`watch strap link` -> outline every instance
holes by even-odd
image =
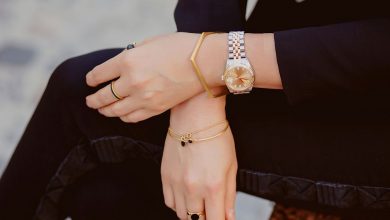
[[[228,35],[228,58],[231,59],[237,59],[246,58],[244,42],[244,31],[230,31]]]

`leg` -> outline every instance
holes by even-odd
[[[48,182],[55,172],[62,161],[68,153],[82,138],[93,139],[109,135],[129,136],[163,146],[169,115],[166,113],[136,124],[126,124],[116,118],[107,118],[101,115],[96,111],[88,108],[85,104],[85,96],[92,93],[99,88],[89,88],[85,83],[85,74],[92,68],[119,53],[121,49],[113,49],[100,51],[67,60],[55,70],[39,103],[0,181],[0,219],[4,220],[13,219],[31,219]]]
[[[386,117],[388,110],[377,105],[369,106],[373,109],[358,108],[359,100],[347,100],[342,97],[339,105],[331,106],[322,103],[305,106],[289,106],[282,91],[278,91],[255,89],[251,94],[244,96],[228,96],[227,105],[227,113],[235,139],[239,167],[238,182],[238,189],[248,193],[278,201],[288,206],[299,207],[347,216],[372,216],[376,215],[387,216],[381,219],[389,219],[390,214],[389,207],[390,178],[388,174],[390,166],[389,160],[390,152],[389,143],[390,122]],[[354,217],[345,219],[358,219]]]

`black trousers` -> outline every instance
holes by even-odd
[[[0,220],[24,220],[32,218],[49,182],[66,156],[82,140],[95,140],[103,137],[116,136],[128,137],[160,146],[162,152],[169,120],[169,111],[136,124],[127,124],[116,118],[107,118],[85,105],[85,97],[103,87],[95,88],[88,87],[85,82],[85,74],[95,66],[118,54],[122,49],[108,49],[69,59],[56,68],[50,79],[46,89],[0,181]],[[282,91],[255,90],[250,95],[238,97],[228,96],[227,113],[235,139],[240,170],[244,169],[289,176],[295,176],[314,179],[351,183],[359,181],[362,177],[353,173],[345,177],[337,168],[342,162],[335,161],[331,168],[323,165],[320,155],[327,150],[298,147],[293,143],[285,144],[294,139],[287,130],[295,130],[289,119],[291,112]],[[68,188],[63,198],[62,216],[71,216],[75,220],[84,219],[175,219],[175,213],[165,207],[162,194],[159,165],[143,158],[134,158],[119,165],[109,165],[88,173]],[[246,189],[242,180],[238,185],[238,189]],[[340,210],[327,209],[333,211],[341,213]],[[289,126],[278,127],[281,123]]]

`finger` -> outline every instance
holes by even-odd
[[[103,107],[97,110],[106,117],[121,117],[129,114],[136,110],[141,108],[142,106],[140,101],[138,100],[133,96],[128,96],[128,97]]]
[[[211,220],[225,220],[225,190],[226,188],[223,184],[222,186],[219,184],[215,184],[213,187],[212,185],[205,199],[205,203],[206,219]]]
[[[171,209],[175,211],[175,202],[173,193],[172,188],[170,185],[166,184],[163,183],[163,192],[165,205]]]
[[[86,81],[89,86],[96,86],[102,83],[116,78],[120,76],[118,56],[120,55],[118,55],[114,57],[99,65],[94,67],[86,76]]]
[[[179,219],[186,220],[187,218],[187,210],[186,208],[184,194],[180,191],[176,189],[173,193],[174,194],[175,206],[177,216]]]
[[[200,191],[198,190],[199,188],[196,183],[187,181],[186,185],[187,187],[185,197],[186,202],[187,212],[192,213],[204,213],[205,209],[204,204],[204,199]],[[200,216],[199,220],[201,220],[205,219],[205,218],[204,214]],[[190,216],[189,219],[191,219]]]
[[[131,113],[124,116],[120,117],[121,120],[127,123],[137,123],[137,122],[145,120],[155,115],[156,114],[152,114],[150,111],[141,108],[141,109],[136,110],[132,112]]]
[[[98,109],[115,102],[119,100],[114,96],[114,95],[111,89],[111,84],[109,84],[104,87],[93,94],[90,95],[86,97],[86,101],[88,106],[91,108]],[[119,79],[115,81],[113,90],[117,93],[116,94],[122,97],[126,97],[128,96],[130,91],[129,90],[126,86],[126,80],[119,78]]]
[[[188,194],[184,197],[186,197],[186,202],[187,212],[192,213],[194,214],[199,213],[199,220],[203,220],[205,219],[205,215],[204,200],[201,196],[189,196]],[[191,215],[186,217],[189,219],[191,219]]]
[[[236,175],[237,171],[235,167],[233,167],[229,172],[227,178],[227,186],[225,198],[225,203],[226,215],[228,220],[234,220],[235,218],[235,211],[236,191]]]

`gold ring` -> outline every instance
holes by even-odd
[[[114,87],[114,82],[116,81],[111,81],[110,87],[111,89],[111,91],[114,97],[119,100],[123,99],[125,97],[123,97],[118,94],[117,93]]]
[[[187,215],[189,220],[200,220],[204,219],[203,217],[205,216],[205,212],[201,211],[203,212],[191,212],[187,211]]]

